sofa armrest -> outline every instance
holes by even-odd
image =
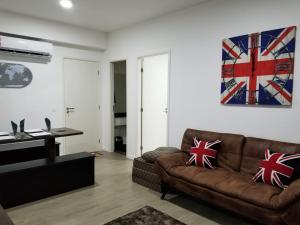
[[[159,156],[156,162],[158,164],[167,171],[172,168],[174,167],[181,166],[186,166],[186,162],[187,162],[189,158],[189,154],[188,154],[185,152],[181,151],[173,154],[167,154]]]
[[[180,152],[180,149],[173,147],[160,147],[152,151],[147,152],[142,155],[142,160],[143,158],[146,162],[153,163],[157,160],[157,158],[164,154],[172,154],[178,152]]]
[[[300,178],[290,184],[287,189],[283,190],[281,194],[278,197],[279,202],[284,202],[284,205],[287,205],[293,203],[295,201],[300,199]]]
[[[284,222],[284,224],[294,225],[298,225],[299,224],[300,206],[300,178],[290,184],[288,188],[283,191],[282,192],[279,196],[279,201],[284,201],[284,209],[285,209],[282,214],[281,217]]]

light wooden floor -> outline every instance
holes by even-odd
[[[132,161],[127,159],[122,155],[114,153],[104,153],[104,157],[96,158],[96,185],[31,203],[7,210],[9,215],[17,225],[100,225],[132,211],[138,210],[140,208],[149,205],[189,225],[214,225],[218,224],[227,225],[250,225],[250,223],[234,215],[219,209],[217,209],[186,197],[176,196],[168,196],[168,200],[164,201],[160,200],[160,194],[150,190],[132,182],[131,177]]]

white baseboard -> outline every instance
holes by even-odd
[[[128,155],[127,153],[126,158],[133,160],[135,157],[134,155]]]

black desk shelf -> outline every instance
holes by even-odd
[[[0,166],[10,164],[22,162],[34,160],[46,158],[48,157],[48,151],[44,145],[42,146],[38,146],[26,148],[17,149],[1,150],[0,151]],[[55,150],[56,156],[60,156],[60,143],[56,142],[55,145]]]
[[[57,128],[50,131],[51,135],[34,137],[24,133],[16,135],[16,139],[6,140],[0,140],[0,146],[4,147],[0,151],[0,203],[4,208],[8,208],[54,195],[59,194],[79,188],[94,184],[94,157],[92,154],[85,152],[61,156],[58,153],[59,144],[55,142],[55,138],[73,136],[83,134],[83,132],[67,128]],[[34,147],[28,148],[34,142],[38,142],[38,146]],[[43,159],[31,160],[38,157]],[[23,160],[28,158],[30,161]],[[16,150],[13,146],[17,146]],[[6,157],[6,161],[8,163],[4,163]]]
[[[94,184],[94,157],[89,153],[78,153],[57,157],[54,162],[47,159],[42,159],[0,166],[0,203],[5,209],[29,202],[70,191],[76,189]]]

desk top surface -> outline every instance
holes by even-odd
[[[18,133],[15,135],[15,139],[1,140],[0,139],[0,144],[5,144],[12,143],[29,141],[36,140],[51,138],[55,138],[71,136],[79,135],[83,134],[83,132],[78,130],[62,127],[64,128],[55,128],[50,130],[50,131],[45,130],[43,131],[47,132],[51,134],[49,135],[34,137],[29,135],[31,134],[25,133]]]

